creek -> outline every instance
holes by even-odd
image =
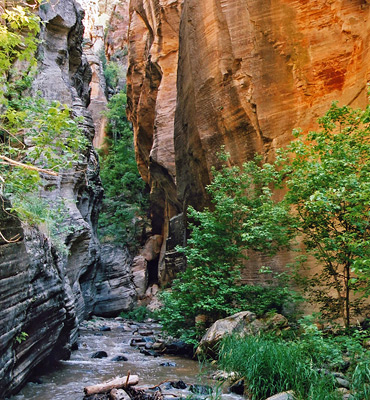
[[[158,324],[132,323],[110,319],[99,319],[86,321],[81,324],[78,350],[72,352],[71,358],[66,361],[58,361],[54,368],[39,376],[34,382],[30,382],[16,395],[9,400],[83,400],[83,387],[95,384],[102,383],[117,376],[124,376],[130,371],[132,375],[139,375],[139,388],[146,388],[157,385],[164,381],[176,381],[181,380],[188,384],[206,384],[216,388],[217,381],[210,380],[205,376],[201,377],[201,365],[194,360],[177,356],[167,355],[156,357],[144,355],[136,348],[130,345],[132,339],[140,337],[139,332],[143,330],[159,333],[160,329]],[[96,351],[105,351],[108,356],[100,359],[91,357]],[[226,394],[222,397],[231,400],[238,400],[243,397],[233,394]],[[177,396],[186,397],[189,393],[185,391],[181,391],[172,390]],[[124,355],[127,361],[114,361],[113,357]],[[163,363],[169,363],[174,366],[162,366]],[[102,330],[106,328],[111,329],[107,331]]]

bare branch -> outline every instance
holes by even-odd
[[[23,168],[27,169],[32,170],[50,175],[56,176],[60,175],[58,173],[53,171],[40,168],[35,166],[22,163],[11,159],[5,156],[0,155],[0,159],[4,160],[7,164]]]
[[[0,232],[0,237],[7,243],[15,243],[21,240],[21,238],[20,234],[17,234],[13,237],[9,239],[9,240],[5,238],[1,231]]]

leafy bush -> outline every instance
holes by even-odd
[[[120,317],[131,320],[139,322],[142,322],[149,318],[154,318],[155,314],[148,309],[148,308],[144,306],[140,306],[130,311],[120,313]]]
[[[281,311],[285,302],[292,300],[292,296],[285,286],[281,286],[276,281],[274,285],[258,286],[242,285],[240,279],[240,271],[246,248],[272,255],[280,248],[286,246],[289,240],[288,210],[283,203],[276,203],[272,198],[271,186],[279,184],[279,175],[275,167],[269,164],[259,165],[260,159],[243,164],[243,168],[223,166],[220,171],[213,170],[213,179],[207,190],[212,200],[213,208],[198,211],[189,206],[188,214],[190,221],[189,227],[191,235],[186,248],[178,249],[186,255],[188,266],[174,281],[169,292],[162,294],[163,307],[161,314],[164,330],[175,336],[180,335],[188,340],[198,338],[209,324],[218,319],[245,309],[250,309],[260,314],[272,309]],[[205,315],[206,325],[196,324],[196,315]],[[226,161],[229,155],[221,154],[221,158]]]

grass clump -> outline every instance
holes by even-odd
[[[308,354],[295,342],[286,342],[280,339],[268,337],[246,337],[242,339],[233,335],[225,339],[221,345],[219,353],[219,366],[223,369],[236,372],[239,378],[244,378],[248,394],[252,400],[262,400],[277,393],[292,390],[297,400],[304,399],[327,400],[336,400],[341,398],[335,389],[335,381],[332,375],[321,372],[316,368]]]

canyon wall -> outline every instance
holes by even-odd
[[[39,93],[48,100],[57,100],[70,108],[74,117],[80,117],[80,124],[88,143],[73,168],[63,171],[56,177],[47,175],[43,176],[43,188],[39,195],[52,208],[64,203],[60,211],[63,215],[58,236],[51,238],[47,230],[41,226],[32,228],[4,210],[11,205],[5,203],[0,209],[0,318],[0,393],[2,398],[19,390],[40,363],[44,366],[56,359],[66,359],[77,344],[79,322],[93,313],[104,315],[117,315],[120,311],[132,308],[136,294],[130,271],[132,257],[125,252],[100,246],[96,233],[97,220],[103,193],[99,176],[99,164],[97,155],[92,145],[94,134],[94,124],[89,112],[91,69],[82,49],[83,31],[82,19],[84,15],[82,8],[73,0],[51,0],[40,7],[39,13],[43,23],[40,35],[41,43],[38,53],[39,60],[37,75],[33,83],[34,94]],[[11,242],[4,239],[14,238],[16,234],[20,238]]]
[[[264,154],[266,160],[273,159],[275,149],[288,143],[292,138],[292,129],[298,127],[306,131],[315,128],[317,118],[323,114],[334,100],[353,106],[364,106],[367,101],[367,85],[370,80],[370,27],[369,2],[364,0],[315,0],[310,2],[298,0],[169,0],[131,0],[130,12],[128,89],[130,116],[135,132],[135,142],[140,172],[152,189],[153,219],[165,236],[176,236],[175,232],[169,232],[169,219],[184,210],[189,203],[199,209],[208,203],[204,188],[210,181],[210,167],[220,165],[216,155],[222,144],[231,155],[230,162],[239,165],[257,152]],[[163,257],[159,270],[164,282],[174,266],[171,262],[166,265],[167,257]],[[277,268],[286,258],[276,259]]]

